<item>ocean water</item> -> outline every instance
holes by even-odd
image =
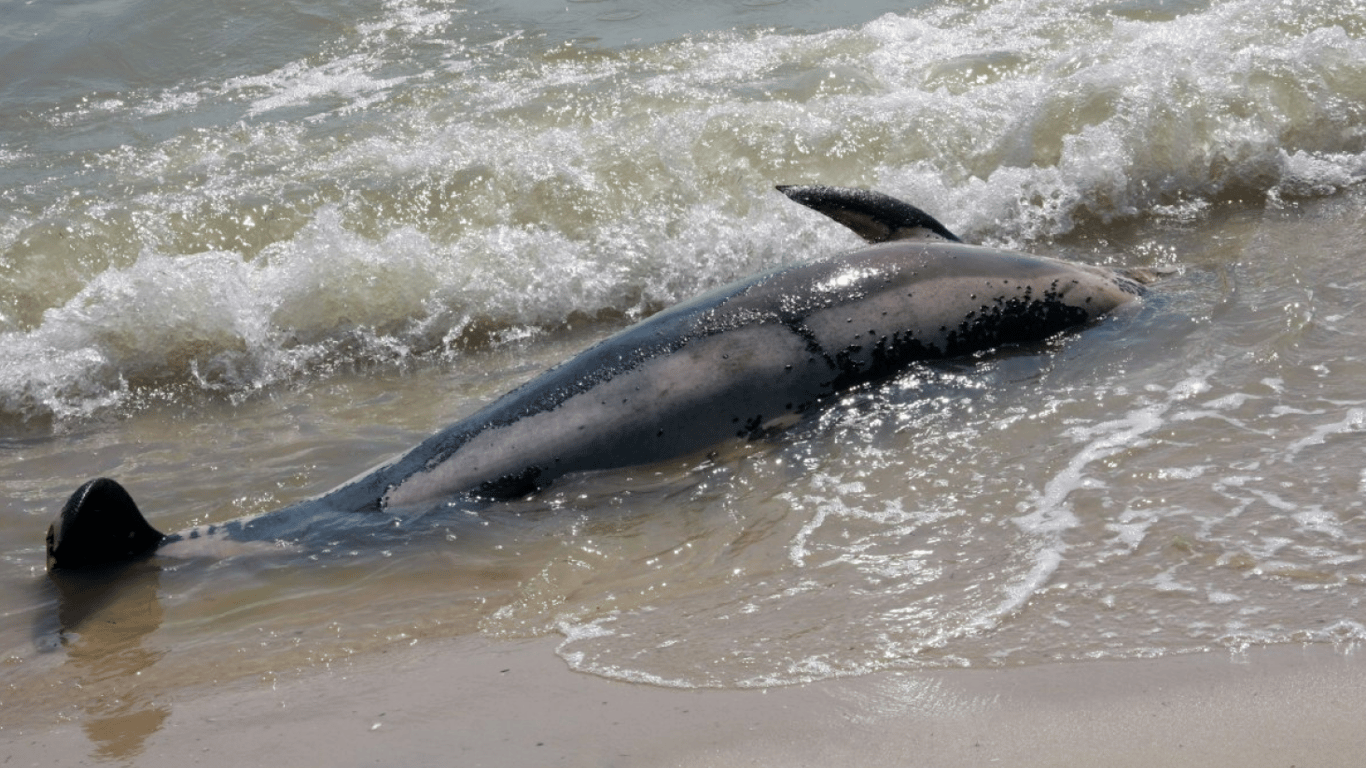
[[[896,668],[973,667],[1143,657],[1284,643],[1360,644],[1366,627],[1366,2],[1036,0],[818,3],[814,0],[487,2],[321,0],[238,4],[121,0],[57,4],[0,2],[0,739],[74,720],[87,729],[94,758],[135,756],[180,700],[212,685],[261,685],[435,637],[558,637],[564,663],[591,675],[683,687],[769,687]],[[924,207],[967,240],[1100,264],[1173,270],[1138,307],[1049,343],[918,369],[857,392],[781,436],[663,465],[571,478],[539,495],[364,541],[309,542],[134,568],[113,591],[45,577],[42,532],[69,492],[98,474],[119,478],[163,531],[270,510],[330,489],[611,332],[675,302],[759,270],[859,246],[854,236],[771,190],[782,182],[872,187]]]

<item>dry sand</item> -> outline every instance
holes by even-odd
[[[1366,751],[1366,665],[1358,652],[1321,646],[1260,648],[1241,655],[1207,654],[1124,662],[1063,663],[1011,669],[897,672],[769,690],[678,690],[606,680],[573,672],[553,653],[554,640],[508,642],[467,638],[423,645],[267,686],[239,686],[169,702],[138,747],[114,761],[145,766],[221,765],[698,766],[1227,766],[1276,768],[1362,765]],[[92,737],[105,740],[106,754],[115,734],[92,733],[90,724],[70,723],[47,732],[6,735],[2,766],[98,764]]]

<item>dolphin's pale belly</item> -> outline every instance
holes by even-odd
[[[671,354],[655,357],[548,410],[478,433],[437,466],[417,473],[388,492],[384,505],[391,507],[430,503],[464,491],[479,489],[487,495],[518,495],[566,473],[651,463],[705,448],[730,438],[750,436],[777,417],[809,406],[821,393],[817,378],[793,368],[791,361],[810,357],[801,338],[780,325],[758,325],[723,334],[695,339]],[[798,366],[816,367],[813,361]]]

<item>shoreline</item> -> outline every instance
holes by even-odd
[[[140,766],[225,765],[255,759],[271,764],[324,761],[336,766],[445,764],[455,757],[462,766],[576,765],[766,766],[823,765],[836,761],[863,766],[948,765],[1061,766],[1065,765],[1174,766],[1238,765],[1242,768],[1349,765],[1366,750],[1366,665],[1357,649],[1318,645],[1261,647],[1242,654],[1202,653],[1143,660],[1076,662],[986,670],[894,671],[767,690],[672,689],[615,681],[571,671],[553,652],[559,638],[499,642],[476,635],[372,655],[329,670],[278,679],[273,685],[236,685],[150,710],[154,721],[139,750],[118,733],[95,734],[87,721],[5,738],[6,766],[135,763]],[[106,721],[108,728],[139,728],[130,715]],[[134,747],[121,754],[106,747],[119,744]],[[103,754],[92,738],[105,738]]]

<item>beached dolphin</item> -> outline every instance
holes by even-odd
[[[271,513],[166,536],[150,526],[123,487],[105,477],[88,482],[72,495],[47,533],[49,569],[96,567],[136,559],[174,542],[212,535],[250,541],[291,540],[386,512],[430,510],[460,496],[501,499],[525,496],[567,473],[644,464],[686,455],[732,438],[750,438],[791,424],[849,387],[888,376],[916,362],[967,355],[1003,345],[1038,341],[1089,322],[1142,294],[1146,276],[966,244],[922,210],[879,193],[819,186],[784,186],[781,192],[853,229],[876,246],[774,270],[726,286],[659,313],[604,340],[370,472],[320,497]]]

